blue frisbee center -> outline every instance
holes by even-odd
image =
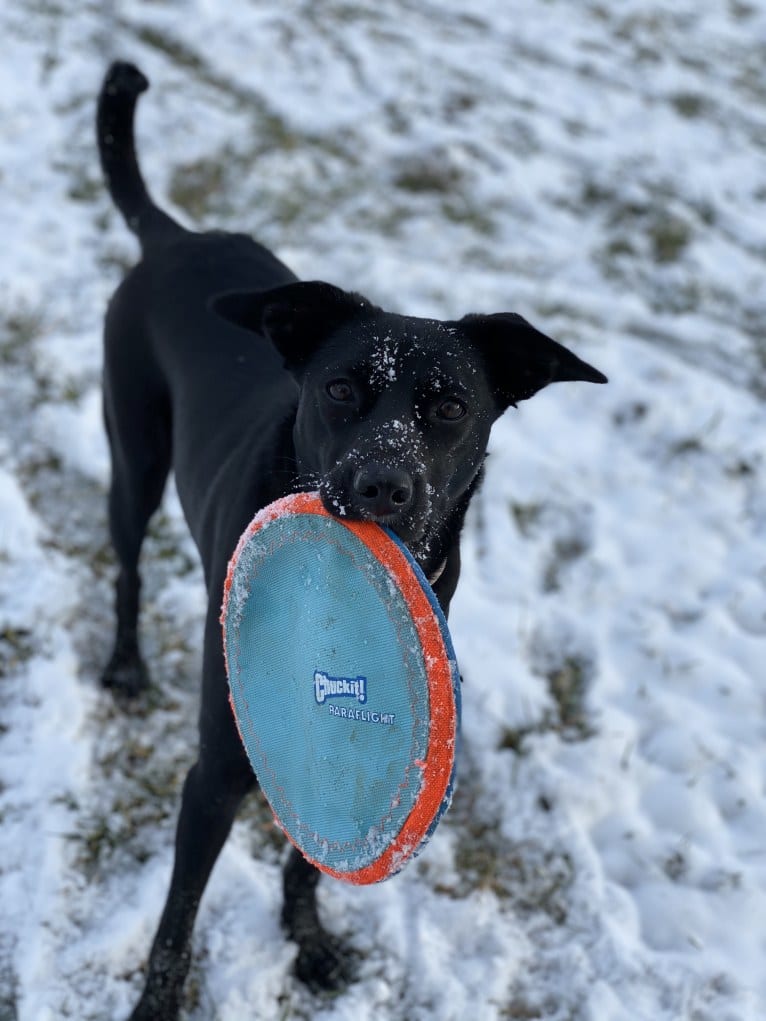
[[[333,519],[314,514],[297,514],[274,519],[248,539],[234,569],[225,624],[231,695],[242,738],[255,773],[281,825],[309,857],[340,872],[358,870],[378,858],[395,839],[417,799],[428,746],[429,716],[428,679],[420,641],[405,599],[385,567],[354,533]]]

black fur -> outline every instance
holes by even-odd
[[[459,533],[468,504],[479,483],[491,424],[509,406],[556,380],[606,381],[601,374],[516,315],[472,316],[451,323],[388,314],[360,296],[323,283],[301,283],[276,257],[244,234],[189,233],[153,203],[141,178],[133,144],[134,105],[149,83],[137,68],[118,62],[108,72],[98,104],[98,138],[102,164],[113,200],[142,244],[142,259],[117,289],[106,313],[104,403],[113,467],[109,506],[111,534],[119,563],[116,642],[102,682],[128,696],[137,696],[149,683],[137,640],[139,593],[138,558],[147,523],[157,507],[172,464],[185,514],[202,559],[209,599],[204,645],[199,755],[184,784],[171,887],[150,956],[145,989],[132,1021],[175,1019],[189,962],[192,927],[206,882],[242,799],[256,782],[242,748],[229,707],[219,617],[226,565],[242,531],[258,509],[292,490],[317,489],[330,512],[387,523],[406,541],[428,576],[446,613],[459,576]],[[317,872],[292,850],[285,867],[283,924],[298,947],[296,974],[312,988],[339,987],[350,980],[352,956],[320,925],[316,902]]]

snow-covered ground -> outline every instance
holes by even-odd
[[[640,0],[501,4],[493,0],[215,3],[209,0],[0,4],[0,83],[0,802],[0,1018],[4,1021],[120,1019],[130,1010],[167,885],[179,784],[193,757],[203,590],[194,554],[172,492],[147,544],[145,642],[156,686],[144,704],[118,709],[96,681],[111,641],[111,565],[103,500],[108,469],[99,418],[100,324],[106,299],[137,249],[102,190],[92,138],[93,99],[110,56],[134,58],[154,82],[140,109],[141,158],[155,194],[188,223],[250,230],[302,274],[358,290],[393,310],[448,317],[516,309],[610,375],[610,386],[559,385],[507,415],[494,430],[487,481],[466,529],[464,574],[450,621],[465,680],[463,755],[455,804],[425,853],[394,880],[365,890],[325,881],[321,900],[329,923],[352,940],[361,954],[359,981],[334,1000],[315,999],[295,983],[278,920],[280,844],[263,804],[254,798],[234,830],[202,904],[186,1006],[188,1020],[475,1021],[764,1021],[766,1009],[766,40],[765,0]]]

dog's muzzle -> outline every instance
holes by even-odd
[[[337,465],[334,471],[328,474],[320,488],[320,495],[326,509],[335,516],[368,521],[391,528],[407,545],[422,538],[427,515],[427,507],[423,506],[423,496],[413,475],[404,468],[378,461],[371,461],[364,463],[347,463]]]

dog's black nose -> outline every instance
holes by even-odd
[[[412,502],[414,489],[412,479],[409,474],[400,469],[376,463],[370,463],[357,470],[353,477],[353,490],[359,509],[376,518],[399,514],[407,509]]]

